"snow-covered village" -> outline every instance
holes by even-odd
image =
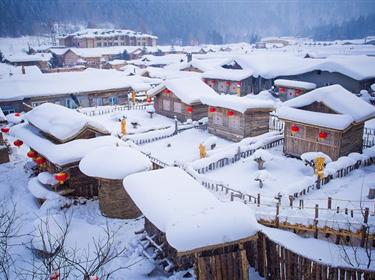
[[[49,0],[0,0],[0,280],[179,280],[186,279],[209,280],[375,280],[375,3],[371,1],[259,1],[191,1],[150,0],[128,1],[95,0],[79,1]],[[232,13],[236,20],[223,17]]]

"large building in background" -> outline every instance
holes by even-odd
[[[102,47],[119,46],[156,46],[156,44],[158,37],[151,35],[133,31],[132,30],[116,29],[85,29],[71,34],[66,35],[59,38],[59,45],[67,47],[90,48]]]

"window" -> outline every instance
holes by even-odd
[[[240,127],[240,116],[239,116],[233,115],[235,116],[230,116],[228,120],[228,126],[231,128],[235,129],[239,129]]]
[[[65,106],[72,109],[74,108],[74,103],[72,99],[70,98],[69,98],[65,100]]]
[[[107,42],[104,42],[103,45],[105,48],[107,46]]]
[[[103,99],[101,97],[97,97],[96,100],[96,105],[99,106],[103,106]]]
[[[109,41],[108,46],[112,46],[112,42],[110,42]]]
[[[117,105],[118,103],[118,97],[116,96],[111,96],[110,98],[109,96],[109,101],[110,105]]]
[[[170,105],[171,105],[169,100],[167,100],[163,99],[163,103],[162,104],[163,110],[168,111],[170,111]]]
[[[182,106],[180,102],[174,102],[174,112],[179,113],[183,112],[182,111]]]
[[[99,42],[97,42],[96,46],[99,47],[101,47],[103,45]]]
[[[222,113],[220,112],[215,112],[213,115],[213,124],[222,126],[223,124],[223,120]]]
[[[14,113],[16,112],[14,108],[10,106],[3,106],[5,107],[1,107],[2,111],[3,111],[4,115],[8,115],[9,114]]]

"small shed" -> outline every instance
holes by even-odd
[[[204,96],[214,96],[218,94],[199,78],[193,77],[181,78],[167,80],[147,93],[148,96],[155,97],[154,104],[156,113],[172,118],[176,116],[179,121],[185,121],[188,119],[199,120],[207,116],[207,105],[202,104],[201,99]]]
[[[303,153],[310,152],[322,152],[326,154],[334,160],[353,152],[362,152],[363,138],[364,122],[375,117],[375,108],[339,85],[332,85],[314,90],[286,102],[281,107],[277,109],[276,114],[279,118],[285,121],[284,132],[284,154],[300,157]]]
[[[270,99],[263,99],[256,96],[248,97],[243,97],[224,95],[218,95],[214,96],[209,96],[202,98],[202,102],[208,106],[208,132],[229,140],[237,142],[246,137],[250,137],[260,135],[269,131],[269,124],[270,112],[274,110],[275,102]]]
[[[165,270],[169,271],[173,270],[178,271],[194,267],[196,276],[200,280],[223,279],[238,279],[247,280],[249,264],[248,259],[254,256],[247,256],[246,250],[252,240],[256,238],[259,228],[254,215],[248,207],[238,202],[223,203],[217,199],[181,168],[169,167],[162,169],[130,175],[124,179],[124,187],[145,217],[145,235],[158,254],[153,254],[148,251],[146,255],[155,257],[154,262],[162,265]]]
[[[138,208],[134,203],[126,191],[123,186],[123,179],[128,175],[152,169],[152,163],[147,157],[140,152],[130,147],[118,146],[109,146],[94,150],[83,157],[79,164],[79,168],[81,172],[90,177],[95,177],[98,181],[99,190],[98,191],[100,209],[103,215],[112,218],[117,218],[128,219],[137,218],[141,214]]]
[[[275,79],[274,84],[275,88],[281,101],[286,101],[292,99],[301,95],[316,88],[316,84],[312,83],[293,80],[279,79]]]

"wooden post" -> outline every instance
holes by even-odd
[[[361,231],[361,239],[360,246],[363,248],[365,245],[366,239],[367,227],[364,225],[363,224]]]
[[[367,224],[368,222],[369,212],[369,208],[367,207],[365,208],[364,219],[364,223]]]
[[[257,205],[259,208],[260,204],[260,193],[258,193],[257,196]]]
[[[293,203],[294,199],[293,196],[289,196],[290,207],[293,208]]]
[[[280,205],[279,201],[276,205],[276,228],[280,227],[279,226],[279,215],[280,209]]]
[[[317,203],[315,206],[315,216],[314,223],[315,227],[314,238],[318,238],[318,212],[319,206]]]
[[[332,205],[332,198],[330,197],[328,197],[328,209],[331,209]]]
[[[345,214],[348,215],[348,208],[345,208]]]
[[[337,208],[336,213],[338,214],[340,211],[340,209],[338,205]]]

